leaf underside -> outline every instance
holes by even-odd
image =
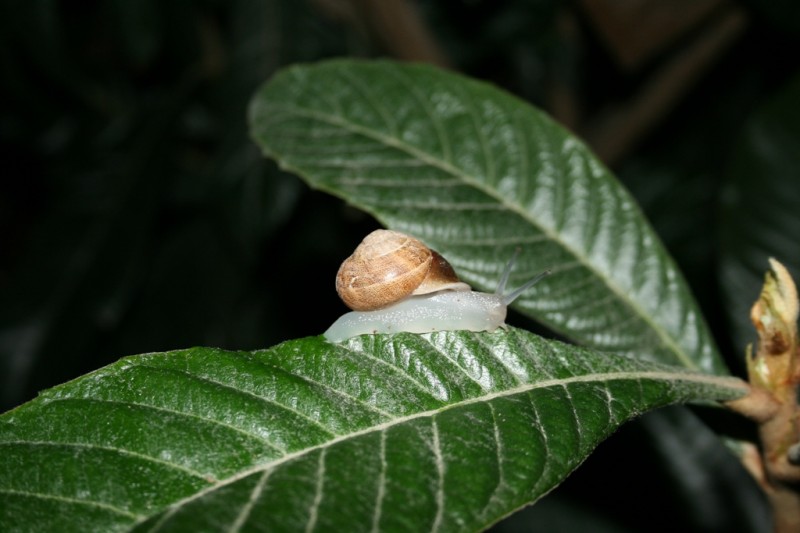
[[[9,531],[237,531],[245,529],[300,531],[423,530],[478,531],[547,493],[581,463],[596,445],[625,421],[657,406],[700,399],[731,399],[745,392],[739,380],[693,373],[544,340],[527,332],[511,328],[493,333],[452,332],[365,336],[335,346],[318,337],[290,341],[265,351],[233,352],[203,348],[131,357],[41,394],[38,399],[0,416],[0,521]]]
[[[554,273],[514,303],[517,309],[581,344],[601,350],[722,374],[727,373],[687,284],[630,195],[580,141],[535,108],[494,87],[428,66],[345,60],[289,68],[273,78],[254,96],[250,111],[251,133],[264,152],[313,186],[340,197],[370,213],[386,225],[421,238],[448,258],[464,280],[484,290],[494,291],[504,265],[518,247],[521,251],[509,286],[516,287],[548,268]]]

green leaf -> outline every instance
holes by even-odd
[[[390,227],[413,234],[444,254],[463,278],[479,288],[494,291],[503,267],[518,247],[522,249],[510,286],[517,286],[547,268],[554,273],[519,300],[515,307],[568,337],[596,349],[718,373],[727,373],[687,284],[629,194],[581,142],[542,113],[514,97],[491,86],[427,66],[347,60],[292,67],[278,74],[255,95],[250,108],[251,132],[264,152],[317,188],[328,191],[365,210]]]
[[[595,446],[625,421],[655,407],[683,401],[733,399],[747,390],[739,379],[700,374],[548,341],[514,328],[492,333],[454,332],[361,336],[335,346],[318,337],[290,341],[265,351],[233,352],[203,348],[131,357],[44,393],[40,397],[0,417],[0,522],[10,531],[237,531],[243,528],[297,531],[425,530],[466,531],[481,529],[547,493],[580,464]]]

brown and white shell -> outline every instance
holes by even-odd
[[[430,249],[419,240],[399,232],[388,230],[376,230],[365,237],[353,254],[343,262],[336,276],[336,291],[346,305],[355,311],[368,311],[380,309],[413,295],[426,294],[443,290],[471,290],[468,285],[460,281],[449,263],[438,253]]]

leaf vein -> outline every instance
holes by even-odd
[[[57,495],[15,490],[11,489],[0,488],[0,493],[4,494],[21,496],[26,497],[57,501],[73,505],[93,507],[106,510],[118,515],[123,516],[135,520],[141,520],[145,515],[133,513],[106,503]]]
[[[375,509],[373,513],[372,527],[372,531],[376,533],[380,531],[380,523],[382,516],[382,509],[383,503],[386,493],[386,473],[388,468],[388,464],[386,458],[386,428],[380,432],[380,452],[379,452],[381,464],[378,480],[378,485],[376,493],[376,498]]]
[[[432,438],[432,451],[434,455],[437,476],[436,481],[436,492],[435,496],[436,508],[436,514],[431,529],[431,533],[436,533],[442,527],[445,504],[444,477],[446,468],[442,453],[438,424],[436,420],[436,415],[431,416]]]
[[[265,470],[251,492],[247,501],[243,504],[241,509],[236,518],[228,530],[229,533],[235,533],[241,530],[251,513],[256,501],[259,499],[270,475],[273,470]]]
[[[60,447],[76,449],[94,450],[113,452],[122,456],[132,457],[180,471],[208,483],[208,475],[199,472],[191,468],[179,464],[166,461],[160,458],[123,448],[112,446],[99,445],[91,443],[71,442],[38,441],[26,440],[10,440],[0,442],[0,447],[11,445],[23,445],[47,447],[55,448]]]
[[[187,370],[173,369],[175,368],[167,369],[143,364],[138,366],[141,368],[145,368],[183,375],[198,382],[212,384],[235,394],[254,399],[264,404],[274,406],[315,427],[324,433],[330,436],[335,436],[335,433],[318,421],[311,418],[308,415],[275,400],[254,393],[249,391],[237,388],[229,384],[213,379],[208,376],[191,373]]]
[[[325,459],[328,448],[322,448],[319,455],[318,462],[317,471],[315,475],[316,481],[314,499],[309,510],[309,518],[305,529],[306,533],[312,532],[316,527],[319,516],[319,509],[324,493],[325,463]]]

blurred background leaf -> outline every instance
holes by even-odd
[[[792,83],[799,73],[800,16],[793,0],[558,1],[554,0],[232,0],[33,2],[6,0],[0,4],[0,361],[0,401],[4,410],[32,398],[38,391],[134,353],[202,345],[248,350],[323,331],[344,309],[333,291],[333,271],[375,222],[334,199],[310,190],[263,159],[247,137],[245,108],[256,87],[281,65],[336,56],[384,56],[435,62],[493,82],[534,103],[587,140],[632,191],[689,280],[731,369],[740,369],[748,325],[738,309],[749,308],[769,252],[791,267],[800,264],[799,234],[771,217],[797,213],[798,166],[782,164],[796,156],[798,94]],[[593,458],[553,495],[573,510],[580,503],[592,519],[621,512],[592,502],[598,494],[611,494],[622,502],[642,488],[617,475],[612,486]],[[596,461],[604,461],[603,450],[623,447],[626,434],[635,453],[644,453],[635,424],[602,446]],[[650,482],[665,510],[684,505],[685,491]],[[698,498],[714,493],[714,485],[700,484],[693,493]],[[624,522],[621,529],[640,530],[650,522]],[[709,475],[727,480],[715,465]],[[740,233],[735,223],[757,233]]]
[[[722,197],[721,222],[719,226],[721,251],[719,269],[723,295],[732,336],[738,347],[755,341],[755,335],[750,325],[749,314],[750,308],[760,292],[763,283],[766,258],[773,257],[785,263],[795,279],[800,279],[800,153],[800,77],[796,77],[748,117],[736,145],[736,150],[727,167],[727,182]]]

